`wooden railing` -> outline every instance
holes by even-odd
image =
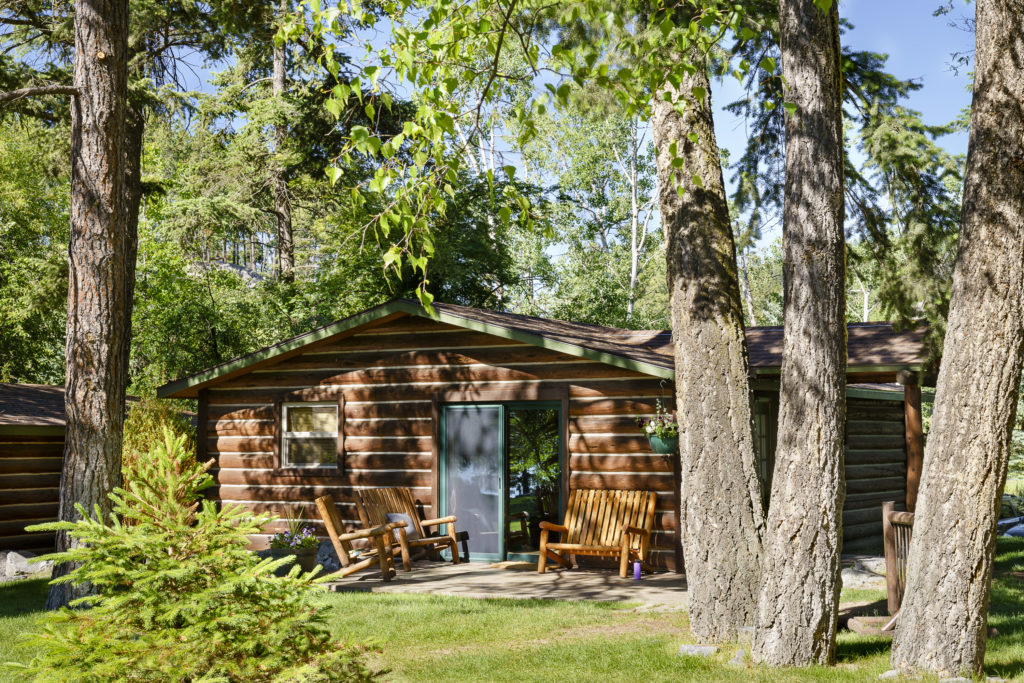
[[[900,608],[906,587],[907,564],[915,514],[911,512],[895,511],[895,502],[885,502],[882,507],[883,537],[886,566],[886,574],[888,609],[890,615],[896,615]]]

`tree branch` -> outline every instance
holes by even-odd
[[[78,90],[74,86],[62,85],[49,85],[43,86],[28,87],[6,92],[0,93],[0,105],[23,98],[28,97],[44,95],[78,95]]]

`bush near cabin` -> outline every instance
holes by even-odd
[[[367,681],[373,678],[357,649],[333,639],[328,629],[326,610],[317,604],[317,571],[302,574],[296,566],[284,577],[275,577],[273,571],[295,559],[261,560],[248,550],[247,535],[259,533],[270,517],[252,515],[237,506],[218,507],[200,495],[213,482],[203,465],[196,464],[184,437],[167,429],[147,456],[134,461],[125,487],[112,493],[113,515],[105,522],[97,511],[91,516],[81,507],[82,521],[39,524],[37,530],[67,530],[79,547],[47,557],[57,562],[71,562],[80,565],[62,580],[91,586],[94,594],[71,603],[76,609],[63,609],[44,618],[44,630],[28,639],[42,653],[20,671],[39,681],[103,681],[126,680],[165,681]]]

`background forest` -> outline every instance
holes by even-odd
[[[337,74],[322,69],[323,47],[293,42],[274,48],[275,15],[243,16],[225,4],[221,39],[211,42],[193,36],[189,62],[206,60],[207,84],[185,64],[180,47],[151,48],[134,72],[132,91],[144,112],[139,241],[132,332],[130,392],[146,395],[160,384],[399,296],[413,296],[421,276],[380,266],[392,242],[372,219],[381,209],[348,189],[374,181],[374,158],[366,155],[343,166],[343,181],[324,175],[357,125],[391,135],[412,103],[396,101],[392,112],[327,112],[327,95],[346,79],[347,56],[333,48]],[[447,212],[432,217],[436,248],[426,288],[440,301],[638,329],[669,327],[664,255],[650,127],[596,90],[541,118],[528,145],[517,146],[511,110],[520,94],[510,91],[477,131],[457,131],[472,152],[468,170],[455,182]],[[964,124],[926,125],[904,100],[919,84],[887,73],[885,56],[846,48],[848,315],[851,320],[928,319],[941,336],[956,234],[963,159],[944,151],[940,138]],[[0,109],[0,334],[0,381],[63,383],[69,211],[68,112],[64,101]],[[782,268],[777,226],[781,209],[781,105],[773,46],[750,41],[733,58],[751,60],[746,96],[726,107],[750,125],[747,146],[722,159],[731,199],[746,324],[781,324]],[[4,37],[10,48],[1,58],[12,86],[39,77],[38,51],[56,49],[53,37],[18,29]],[[496,199],[509,186],[531,201],[531,223],[502,219]],[[47,68],[66,69],[68,65],[52,58]],[[169,12],[155,21],[181,21]]]

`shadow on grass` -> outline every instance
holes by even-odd
[[[1008,679],[1017,679],[1024,676],[1024,657],[1021,653],[1024,648],[1024,539],[999,537],[997,543],[990,597],[989,626],[999,631],[987,642],[986,673]]]
[[[48,579],[42,578],[0,583],[0,618],[21,616],[27,614],[44,610],[48,592]]]
[[[862,636],[860,637],[838,640],[836,646],[836,656],[837,662],[853,662],[861,658],[874,656],[889,653],[891,646],[891,640],[883,637]]]

